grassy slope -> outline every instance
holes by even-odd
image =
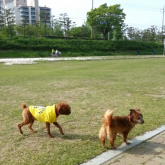
[[[97,136],[100,127],[103,112],[108,108],[114,109],[114,115],[128,115],[130,108],[140,108],[144,116],[145,124],[136,126],[129,135],[129,138],[132,138],[147,131],[152,130],[164,124],[164,119],[165,113],[164,108],[165,104],[164,100],[165,86],[164,88],[165,76],[165,69],[164,67],[165,59],[139,59],[135,60],[122,60],[90,61],[72,61],[50,62],[43,62],[36,65],[20,65],[6,66],[0,62],[0,94],[0,100],[1,104],[0,115],[1,119],[0,150],[1,159],[0,164],[29,164],[29,159],[32,164],[46,164],[50,165],[55,163],[56,165],[67,164],[74,165],[85,161],[97,155],[106,150],[102,148]],[[45,124],[37,122],[34,123],[33,128],[39,132],[34,134],[30,133],[27,126],[23,127],[24,136],[18,134],[17,126],[22,120],[20,105],[21,101],[29,104],[46,106],[60,101],[66,101],[72,106],[72,114],[68,116],[59,116],[58,121],[63,127],[65,135],[61,136],[59,132],[52,124],[51,133],[56,137],[53,139],[48,138],[46,132]],[[120,145],[122,141],[121,137],[116,139],[116,146]],[[108,141],[105,146],[110,147]]]
[[[54,49],[52,48],[57,49],[62,52],[62,56],[64,57],[81,56],[99,56],[120,55],[137,55],[137,51],[140,50],[140,55],[152,55],[154,49],[156,50],[156,54],[162,54],[163,52],[163,44],[157,43],[146,42],[130,41],[117,41],[87,40],[67,40],[47,39],[40,38],[40,39],[29,38],[27,39],[13,39],[12,41],[8,40],[0,40],[0,58],[22,57],[50,57],[51,50]]]

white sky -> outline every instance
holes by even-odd
[[[113,0],[93,0],[94,8],[98,8],[101,4],[107,3],[108,6],[116,4],[121,4],[121,8],[123,8],[126,15],[125,23],[130,27],[131,26],[141,29],[151,28],[151,25],[155,25],[159,28],[163,27],[162,26],[163,10],[163,6],[165,6],[165,0]],[[43,6],[46,5],[46,6],[51,8],[52,10],[52,15],[55,15],[56,20],[57,19],[59,18],[59,14],[63,13],[67,13],[68,15],[71,19],[72,20],[76,22],[77,26],[81,26],[86,20],[86,16],[87,12],[91,10],[92,6],[92,0],[42,0],[38,0],[39,2],[39,6]]]

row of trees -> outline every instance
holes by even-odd
[[[160,31],[155,25],[154,27],[154,25],[149,28],[142,30],[132,27],[128,27],[124,22],[125,16],[126,16],[124,12],[123,14],[123,9],[120,8],[120,5],[107,6],[107,4],[103,4],[98,8],[96,8],[87,13],[87,21],[92,28],[92,33],[93,31],[94,38],[98,36],[96,35],[100,32],[105,40],[108,37],[108,39],[121,40],[125,39],[132,40],[140,41],[153,42],[163,42],[163,40],[165,37],[163,30]],[[106,34],[110,34],[110,36],[106,36],[108,35]]]
[[[142,41],[149,42],[162,42],[165,37],[164,33],[161,28],[161,30],[160,30],[155,26],[154,25],[149,28],[142,30],[136,28],[130,27],[126,28],[127,36],[128,36],[130,40]]]
[[[48,14],[46,10],[41,12],[40,15],[40,21],[36,22],[32,25],[30,25],[28,21],[28,17],[24,17],[24,18],[19,26],[15,25],[15,21],[14,16],[11,10],[10,9],[6,9],[2,8],[3,11],[0,18],[0,33],[5,36],[10,35],[11,40],[12,39],[14,35],[19,35],[31,37],[32,36],[39,37],[43,36],[46,37],[48,36],[65,37],[65,39],[68,39],[70,36],[75,37],[90,37],[90,30],[91,32],[89,25],[86,23],[85,23],[80,27],[76,27],[76,23],[74,21],[72,24],[72,22],[66,13],[60,14],[61,17],[57,20],[52,17],[52,21],[50,15]]]
[[[13,35],[19,35],[31,37],[32,36],[38,37],[42,36],[46,37],[48,36],[59,37],[63,37],[67,40],[70,37],[92,38],[97,39],[104,38],[102,39],[117,40],[131,40],[151,42],[162,42],[165,36],[161,30],[160,32],[156,26],[152,26],[150,28],[143,30],[127,26],[124,22],[126,15],[120,7],[120,5],[107,6],[107,4],[104,4],[99,7],[94,9],[87,13],[87,21],[81,27],[76,27],[76,23],[71,20],[66,13],[60,14],[60,18],[57,20],[52,17],[51,19],[49,15],[46,10],[40,13],[40,21],[35,23],[33,26],[28,23],[28,18],[26,17],[23,19],[21,25],[15,27],[15,23],[14,19],[13,14],[10,9],[3,9],[2,15],[0,21],[0,29],[1,29],[0,33],[3,35],[10,35],[12,40]]]

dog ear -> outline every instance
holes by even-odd
[[[140,109],[136,109],[136,111],[141,112],[141,110]]]
[[[136,113],[136,110],[134,109],[130,109],[130,116],[131,116]]]
[[[59,111],[60,114],[63,114],[64,112],[64,108],[60,106]]]

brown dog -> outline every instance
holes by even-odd
[[[23,103],[22,102],[21,106],[23,110],[22,114],[23,118],[23,122],[19,124],[18,123],[18,128],[20,133],[23,134],[21,127],[24,125],[29,124],[28,126],[32,133],[36,132],[32,129],[32,125],[35,119],[39,121],[44,122],[46,123],[47,133],[51,138],[53,137],[50,133],[50,123],[53,123],[59,130],[62,135],[64,135],[64,134],[61,127],[57,122],[57,117],[60,115],[69,115],[71,113],[71,109],[69,105],[68,104],[63,102],[59,102],[58,104],[51,106],[44,107],[34,106],[27,106]]]
[[[116,138],[117,134],[122,134],[123,136],[123,141],[127,144],[131,144],[127,142],[127,136],[128,134],[135,125],[139,123],[139,124],[143,124],[144,123],[143,116],[141,113],[140,109],[131,109],[129,115],[126,117],[122,117],[116,116],[112,117],[113,113],[113,111],[111,110],[107,110],[104,114],[103,123],[99,133],[99,138],[102,143],[103,148],[105,145],[105,140],[108,138],[110,142],[112,148],[115,149],[114,142]]]

